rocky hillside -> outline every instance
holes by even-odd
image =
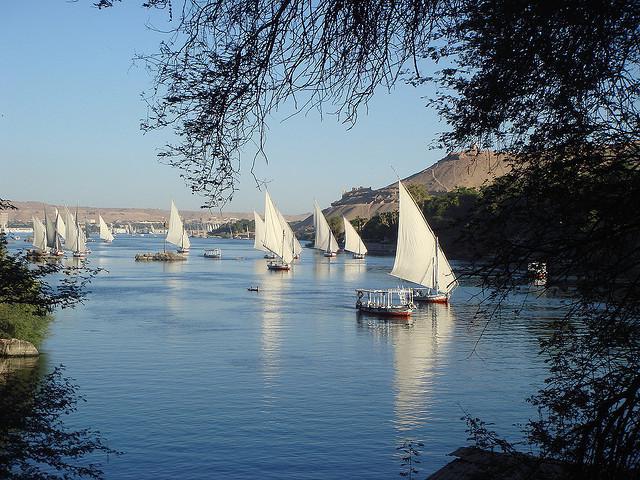
[[[433,165],[402,180],[408,184],[424,184],[429,193],[435,195],[453,190],[459,187],[479,187],[493,182],[496,178],[505,174],[510,170],[506,157],[490,151],[480,151],[474,149],[464,152],[451,153]],[[334,202],[323,211],[327,217],[340,216],[344,215],[349,220],[357,217],[368,218],[378,213],[397,210],[397,184],[395,183],[373,191],[372,187],[358,187],[344,193],[341,199]],[[302,228],[312,225],[312,216],[300,224]]]

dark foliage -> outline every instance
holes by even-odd
[[[477,141],[484,146],[505,149],[512,155],[514,170],[485,192],[479,216],[470,230],[478,235],[469,240],[493,254],[492,262],[477,271],[500,295],[510,290],[529,261],[546,261],[553,282],[575,287],[575,301],[566,317],[542,345],[551,370],[545,386],[531,401],[540,408],[540,419],[530,422],[527,436],[545,454],[578,465],[578,478],[625,478],[640,468],[640,223],[636,208],[640,201],[640,76],[640,9],[637,2],[619,1],[538,3],[495,1],[462,3],[456,20],[446,32],[453,67],[442,72],[441,81],[454,93],[439,100],[440,112],[454,128],[442,140],[451,146]]]
[[[421,462],[418,457],[420,456],[420,448],[424,446],[423,442],[405,441],[395,449],[401,454],[401,464],[402,470],[399,475],[412,480],[419,472],[418,466]]]
[[[441,138],[444,145],[455,150],[473,143],[509,153],[514,171],[485,193],[471,232],[492,261],[477,271],[500,298],[513,287],[529,260],[546,261],[555,282],[575,285],[577,300],[555,334],[543,344],[552,371],[546,387],[532,400],[540,409],[540,420],[530,423],[529,437],[545,454],[584,466],[583,477],[616,478],[640,467],[640,334],[639,330],[640,224],[636,206],[640,204],[640,7],[635,0],[529,2],[524,0],[400,1],[394,2],[267,0],[175,1],[175,29],[158,54],[144,57],[156,76],[155,88],[149,99],[151,115],[144,128],[173,127],[180,141],[163,152],[164,158],[181,169],[194,191],[206,194],[208,204],[223,202],[233,191],[239,151],[254,143],[262,155],[267,118],[280,106],[293,103],[295,111],[330,108],[349,124],[378,87],[389,88],[401,77],[417,86],[432,79],[421,74],[421,67],[435,61],[446,66],[435,76],[443,88],[433,103],[452,129]],[[148,6],[170,7],[170,0],[148,2]]]
[[[48,480],[78,478],[103,478],[103,473],[99,464],[91,463],[83,465],[81,459],[90,454],[102,453],[106,455],[117,453],[106,446],[98,433],[87,429],[71,430],[62,421],[63,417],[75,411],[77,403],[84,400],[77,392],[77,387],[62,375],[63,368],[59,367],[41,379],[36,371],[30,371],[25,374],[0,374],[0,478],[7,479],[24,480],[44,479]]]
[[[83,265],[77,266],[64,266],[59,262],[43,262],[35,265],[28,261],[23,253],[9,254],[6,248],[7,242],[4,236],[0,234],[0,303],[10,305],[27,305],[33,307],[36,313],[43,315],[52,312],[56,307],[64,308],[71,307],[83,301],[88,292],[86,286],[99,270],[89,268]],[[52,279],[57,283],[50,283]]]

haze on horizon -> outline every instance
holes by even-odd
[[[0,196],[13,200],[102,207],[167,208],[172,198],[180,209],[197,210],[204,201],[185,186],[178,170],[159,163],[155,154],[171,137],[170,130],[143,135],[139,128],[147,109],[139,94],[151,87],[151,78],[142,66],[131,63],[135,53],[154,53],[164,35],[145,27],[150,24],[160,29],[167,27],[168,13],[145,10],[136,2],[124,2],[115,8],[99,11],[88,2],[38,1],[29,3],[9,1],[0,6],[0,63],[3,74],[0,78]],[[314,198],[323,208],[353,186],[381,187],[395,181],[392,165],[400,176],[408,176],[431,165],[444,156],[444,151],[427,148],[443,126],[422,97],[432,94],[431,90],[402,86],[390,93],[380,92],[361,115],[355,127],[350,130],[329,114],[321,118],[317,112],[302,113],[283,121],[292,111],[282,112],[282,118],[274,118],[267,136],[268,165],[258,158],[254,171],[257,177],[268,181],[269,190],[281,210],[292,215],[311,211]],[[235,198],[222,211],[244,212],[263,209],[263,192],[258,190],[250,170],[254,152],[248,152],[242,157],[241,173]]]

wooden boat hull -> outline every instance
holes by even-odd
[[[178,248],[177,251],[177,253],[182,254],[187,254],[191,251],[187,248]]]
[[[324,257],[326,257],[330,258],[335,257],[337,256],[335,252],[324,252]]]
[[[286,264],[274,263],[270,263],[267,265],[268,269],[268,270],[275,271],[288,271],[291,269],[290,265]]]
[[[413,299],[417,302],[424,303],[428,303],[449,304],[449,297],[445,294],[432,294],[434,295],[418,296],[414,295]]]
[[[402,318],[407,318],[412,315],[413,309],[409,308],[401,307],[378,307],[363,305],[359,305],[361,306],[356,306],[359,312],[362,312],[375,315],[387,317]]]

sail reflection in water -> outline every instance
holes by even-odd
[[[378,319],[364,316],[358,321],[360,326],[369,328],[372,333],[393,344],[394,362],[394,401],[395,417],[394,424],[397,431],[403,433],[424,426],[431,415],[429,409],[431,402],[433,380],[438,368],[437,359],[442,357],[442,349],[446,347],[451,339],[455,319],[452,307],[444,304],[434,304],[414,311],[413,322]]]
[[[265,387],[275,387],[281,371],[281,357],[282,309],[285,302],[285,296],[292,278],[290,274],[276,272],[264,277],[259,293],[261,304],[262,326],[261,344],[262,356],[262,366],[264,374]]]
[[[352,261],[347,261],[343,264],[343,268],[344,280],[347,282],[356,282],[361,281],[364,277],[367,270],[367,266],[364,262],[356,260],[350,260]]]
[[[168,287],[165,297],[167,306],[172,313],[177,316],[183,314],[184,305],[183,301],[184,293],[184,285],[185,279],[182,274],[185,267],[184,262],[162,262],[163,277],[165,285]]]

